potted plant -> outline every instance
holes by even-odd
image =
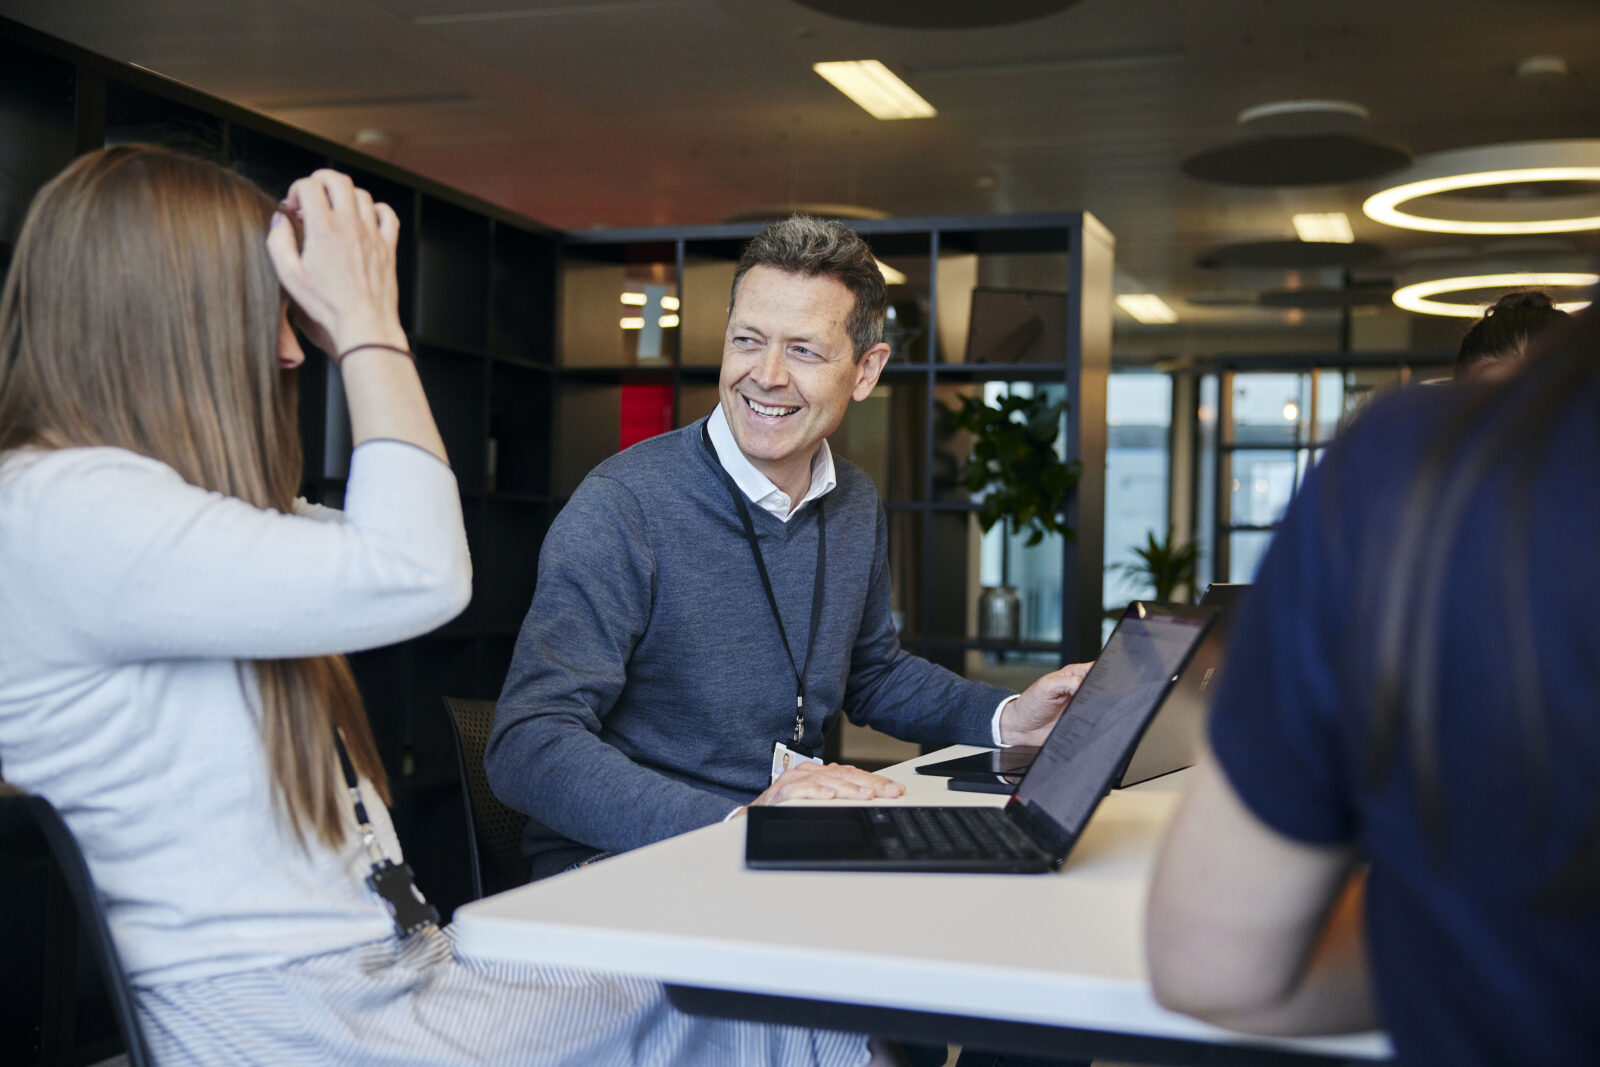
[[[1136,561],[1111,565],[1108,569],[1140,584],[1147,584],[1153,587],[1155,601],[1169,603],[1174,601],[1177,590],[1181,588],[1186,590],[1185,602],[1192,602],[1198,561],[1200,554],[1198,546],[1192,542],[1175,547],[1173,531],[1169,528],[1164,539],[1158,540],[1152,531],[1148,532],[1146,544],[1130,546]]]
[[[1012,394],[1001,397],[995,405],[986,404],[981,395],[968,395],[957,409],[945,408],[947,430],[971,432],[974,441],[961,473],[962,484],[971,492],[984,492],[977,518],[985,534],[1001,521],[1010,536],[1027,530],[1026,546],[1035,545],[1051,533],[1071,539],[1076,535],[1063,516],[1067,496],[1080,480],[1081,463],[1064,461],[1055,450],[1067,401]],[[1009,537],[1003,542],[1001,562],[1002,586],[984,589],[979,605],[981,638],[1013,641],[1019,636],[1020,598],[1009,582]]]

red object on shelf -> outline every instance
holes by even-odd
[[[672,429],[673,386],[657,384],[623,384],[621,388],[619,450]]]

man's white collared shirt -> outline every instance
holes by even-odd
[[[833,490],[837,484],[834,461],[827,441],[823,439],[811,462],[811,483],[807,492],[797,505],[792,504],[791,498],[753,465],[737,444],[720,402],[708,419],[708,432],[720,464],[750,501],[785,522],[802,510],[807,504]]]

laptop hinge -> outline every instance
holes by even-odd
[[[1033,810],[1014,795],[1004,808],[1005,815],[1042,851],[1052,856],[1059,854],[1061,846],[1070,836],[1046,816]]]

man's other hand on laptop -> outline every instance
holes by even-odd
[[[1000,718],[1000,740],[1005,746],[1024,745],[1042,745],[1056,722],[1080,686],[1093,663],[1077,663],[1067,665],[1038,679],[1015,699],[1005,706]]]
[[[751,805],[774,805],[786,800],[804,800],[827,799],[857,800],[900,797],[906,788],[894,780],[847,765],[807,763],[792,767],[783,773],[762,793],[752,801]]]

